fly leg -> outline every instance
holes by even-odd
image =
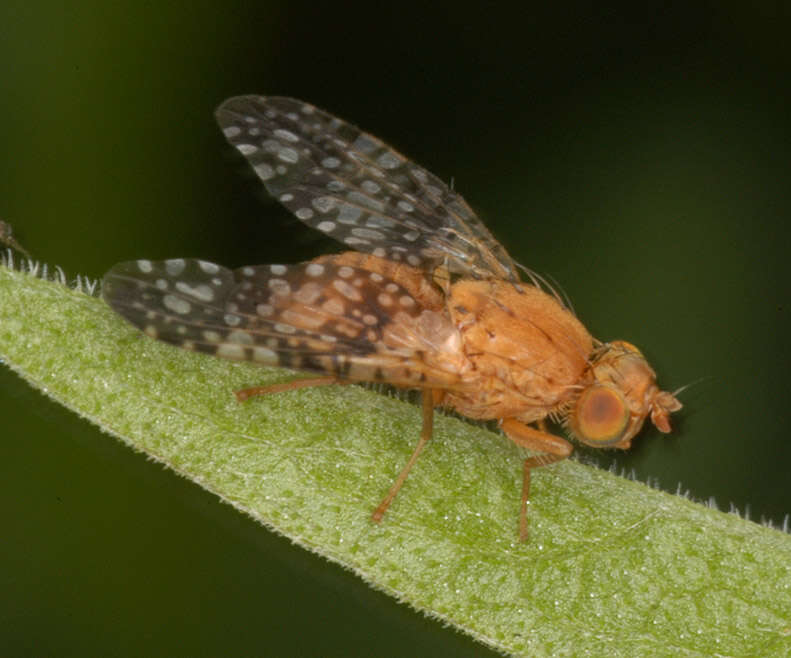
[[[290,391],[308,387],[338,384],[345,384],[346,382],[332,376],[324,376],[314,378],[300,379],[288,382],[261,387],[253,387],[241,390],[235,392],[238,402],[243,402],[251,397],[270,394]]]
[[[30,261],[32,258],[27,250],[21,245],[15,239],[11,225],[4,221],[0,220],[0,242],[20,253]]]
[[[523,469],[523,486],[521,502],[519,526],[519,541],[525,541],[528,535],[527,522],[527,507],[532,469],[558,462],[568,457],[573,449],[572,445],[566,440],[546,432],[544,423],[540,423],[541,429],[535,429],[512,418],[501,421],[501,427],[508,438],[521,447],[544,453],[525,459]]]
[[[383,500],[372,514],[372,521],[379,523],[407,478],[408,474],[420,455],[427,442],[432,437],[434,408],[443,398],[443,391],[424,389],[422,393],[422,427],[420,437],[411,457],[398,476]]]

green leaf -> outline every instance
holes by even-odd
[[[0,266],[0,357],[32,385],[116,437],[203,486],[273,530],[359,574],[368,583],[504,652],[533,655],[787,655],[791,650],[791,536],[570,460],[538,471],[532,477],[529,543],[516,543],[522,453],[501,436],[453,417],[437,415],[433,439],[380,526],[372,523],[369,516],[414,448],[421,425],[418,407],[357,386],[308,389],[236,403],[233,390],[292,379],[294,373],[229,362],[172,348],[144,337],[121,320],[99,298],[48,279]]]

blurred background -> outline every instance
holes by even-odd
[[[225,97],[245,93],[289,95],[309,101],[365,128],[456,186],[517,260],[560,283],[588,328],[600,339],[624,338],[642,347],[668,390],[692,383],[669,438],[647,429],[630,453],[597,455],[599,465],[623,468],[672,492],[680,485],[694,497],[780,523],[790,510],[788,416],[791,267],[789,263],[789,16],[741,3],[640,3],[605,9],[583,2],[505,9],[489,3],[372,4],[225,0],[221,3],[4,2],[0,7],[0,218],[12,222],[17,237],[39,260],[98,279],[114,262],[134,258],[199,257],[232,266],[304,260],[338,248],[273,203],[217,130],[212,111]],[[30,389],[6,369],[0,369],[0,499],[6,501],[0,545],[0,629],[5,655],[404,655],[488,655],[488,650],[371,590],[355,577],[275,536],[205,492],[144,459]]]

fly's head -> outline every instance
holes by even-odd
[[[581,391],[570,409],[567,421],[569,429],[578,440],[593,447],[613,447],[625,449],[629,448],[633,437],[639,432],[646,418],[650,416],[652,423],[664,434],[671,430],[669,419],[671,413],[681,409],[682,405],[672,393],[660,390],[656,383],[656,374],[636,347],[626,341],[615,341],[606,344],[594,355],[592,363],[592,383]]]

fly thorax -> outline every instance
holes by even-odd
[[[516,284],[511,281],[462,279],[453,284],[448,296],[448,309],[453,323],[460,331],[463,343],[462,348],[481,377],[498,379],[499,384],[491,387],[509,391],[513,399],[509,407],[518,413],[535,407],[554,408],[569,396],[569,387],[577,384],[587,369],[587,358],[592,348],[592,338],[572,314],[549,295],[529,284]]]

